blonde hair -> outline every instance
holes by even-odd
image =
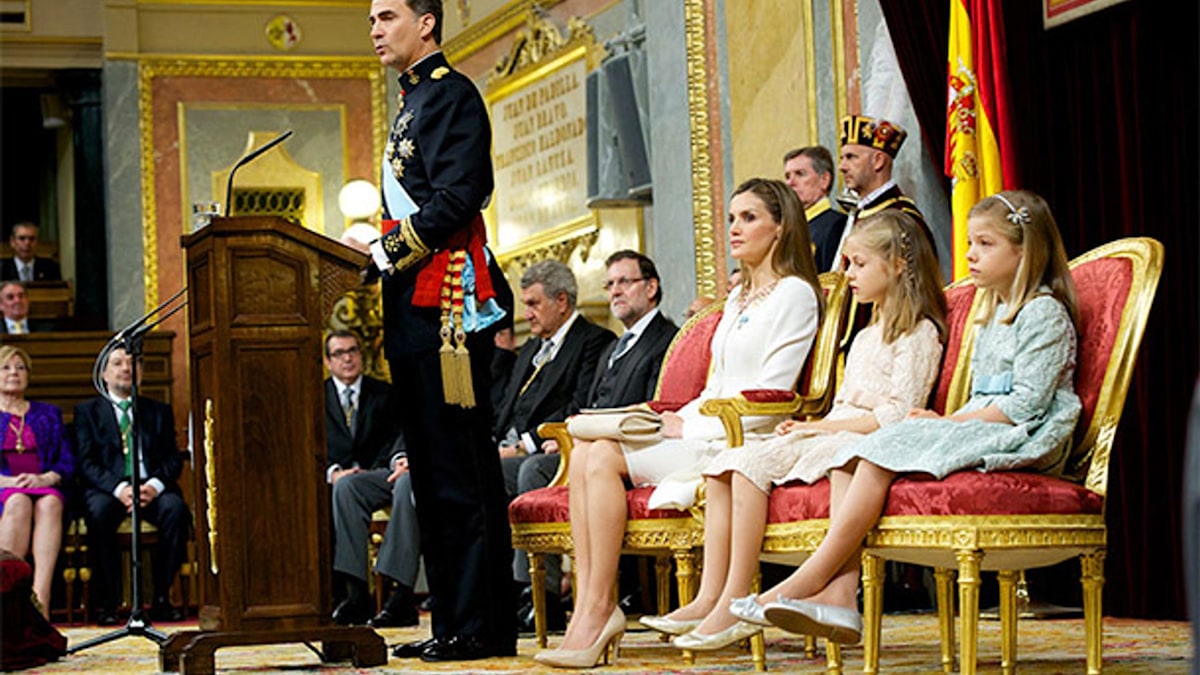
[[[0,346],[0,365],[5,364],[15,356],[20,358],[28,373],[32,374],[32,363],[31,358],[26,351],[19,347],[11,345]]]
[[[754,194],[764,204],[774,220],[781,225],[779,236],[771,261],[773,271],[782,277],[791,276],[799,277],[812,287],[818,301],[819,316],[824,316],[825,296],[819,281],[812,245],[803,207],[795,193],[786,183],[775,179],[751,178],[737,187],[732,196],[748,192]]]
[[[1000,320],[1008,325],[1026,304],[1043,293],[1041,286],[1049,287],[1051,295],[1065,306],[1074,324],[1078,325],[1078,302],[1063,243],[1053,215],[1045,199],[1026,189],[1001,192],[983,199],[970,210],[968,218],[986,219],[993,228],[1012,243],[1022,248],[1022,255],[1008,294],[1008,313]],[[997,294],[989,289],[984,289],[978,323],[984,324],[991,320],[999,301]]]
[[[890,284],[882,303],[872,316],[871,323],[882,321],[883,342],[888,344],[911,331],[924,319],[928,319],[936,326],[940,338],[944,340],[947,333],[946,317],[947,309],[940,269],[928,237],[914,218],[900,210],[887,209],[857,223],[848,240],[881,256],[888,267],[894,269],[898,260],[903,262],[899,277]]]

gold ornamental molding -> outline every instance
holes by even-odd
[[[509,53],[501,58],[489,73],[486,87],[488,99],[498,98],[537,80],[575,58],[586,58],[586,69],[590,71],[600,64],[605,54],[602,45],[597,44],[591,26],[578,17],[568,18],[567,34],[563,35],[552,22],[531,11],[527,18],[528,26],[514,41]]]
[[[456,63],[472,55],[507,34],[525,25],[530,15],[547,10],[562,2],[562,0],[513,0],[473,25],[446,41],[441,48],[450,62]]]
[[[217,485],[216,481],[215,458],[213,437],[215,424],[213,412],[213,400],[209,397],[205,402],[204,440],[203,445],[205,461],[206,489],[206,520],[208,527],[208,535],[210,566],[211,572],[215,575],[219,573],[219,565],[217,557],[218,529]]]
[[[809,0],[802,0],[801,5],[801,13],[803,25],[805,56],[806,97],[808,112],[808,145],[820,144],[816,60],[816,46],[813,5]]]
[[[502,268],[506,268],[511,264],[516,264],[522,271],[540,260],[553,259],[566,264],[575,250],[579,249],[581,258],[585,263],[588,259],[592,248],[599,240],[599,228],[597,215],[594,209],[591,214],[582,218],[534,235],[516,246],[496,254],[498,261]]]
[[[156,199],[155,192],[155,159],[153,107],[153,82],[156,77],[171,77],[337,79],[366,79],[370,85],[370,106],[372,118],[372,153],[375,158],[383,155],[386,113],[386,88],[385,71],[376,58],[351,58],[327,59],[303,57],[248,58],[233,56],[157,56],[150,58],[133,55],[138,64],[138,98],[141,176],[142,227],[145,307],[154,307],[159,303]]]
[[[693,201],[694,252],[697,296],[719,297],[717,262],[719,241],[715,235],[717,191],[721,189],[720,142],[720,117],[714,113],[714,101],[717,97],[715,62],[709,61],[709,0],[685,0],[684,10],[687,63],[687,83],[690,136]]]

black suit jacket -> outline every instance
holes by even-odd
[[[49,322],[44,320],[27,319],[27,325],[29,333],[44,332],[48,332],[53,330],[54,326],[53,322]],[[8,334],[7,324],[0,315],[0,334]]]
[[[502,440],[510,427],[521,433],[529,433],[540,445],[540,438],[536,433],[536,427],[543,422],[562,421],[585,406],[600,355],[615,339],[614,333],[579,316],[571,327],[553,359],[546,364],[523,392],[522,388],[534,371],[532,361],[543,341],[539,338],[528,339],[520,350],[501,407],[497,410],[494,437]]]
[[[832,268],[834,257],[844,229],[847,218],[846,214],[831,208],[822,212],[808,221],[812,242],[815,247],[815,261],[818,272],[828,271]]]
[[[130,479],[125,470],[125,460],[117,416],[111,403],[105,398],[97,397],[76,405],[74,421],[79,472],[85,488],[95,489],[110,495],[120,483]],[[144,397],[139,397],[136,404],[136,424],[141,442],[144,464],[150,477],[159,479],[167,491],[179,492],[177,481],[183,466],[183,457],[177,446],[172,406]]]
[[[365,469],[387,467],[390,459],[395,453],[403,451],[404,446],[400,429],[390,405],[391,387],[387,383],[364,375],[355,411],[355,426],[358,433],[352,434],[347,426],[335,384],[330,377],[325,382],[325,420],[328,466],[336,464],[345,469],[357,465]]]
[[[34,257],[33,281],[58,281],[62,279],[60,266],[58,262],[50,258]],[[12,257],[0,259],[0,281],[17,280],[19,277],[16,264]]]
[[[604,349],[599,359],[586,407],[591,408],[615,407],[635,404],[653,400],[663,358],[678,328],[660,312],[650,322],[643,333],[626,353],[614,362],[612,368],[608,368],[608,360],[616,346],[615,342]]]

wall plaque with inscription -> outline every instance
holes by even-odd
[[[575,241],[594,240],[598,226],[595,212],[587,207],[587,107],[585,83],[587,73],[599,63],[603,48],[595,43],[589,26],[573,18],[565,38],[548,20],[538,19],[516,41],[511,52],[494,69],[485,94],[493,126],[493,153],[496,187],[488,211],[489,237],[501,259],[510,259],[534,249],[572,249]]]

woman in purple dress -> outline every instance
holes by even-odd
[[[61,544],[64,499],[61,488],[73,469],[73,458],[65,433],[60,409],[54,405],[25,400],[31,366],[30,356],[19,347],[0,345],[0,549],[5,549],[22,558],[26,557],[32,548],[34,576],[33,588],[43,614],[48,618],[51,581]]]

